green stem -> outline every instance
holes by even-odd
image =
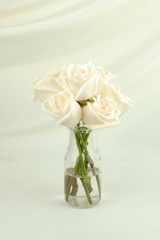
[[[82,178],[80,178],[81,181],[87,197],[88,198],[88,202],[91,204],[93,204],[90,194],[89,189],[91,187],[89,179],[87,175],[85,164],[83,160],[83,147],[81,145],[79,136],[82,136],[79,133],[75,133],[76,143],[78,148],[79,154],[79,160],[81,168],[81,171],[84,177],[84,179]]]
[[[74,181],[74,177],[73,175],[70,179],[69,183],[66,190],[66,201],[68,201],[68,199],[70,192],[71,187]]]
[[[83,172],[85,182],[87,183],[88,187],[90,187],[90,182],[88,177],[87,174],[85,166],[83,159],[82,152],[83,152],[81,147],[80,142],[79,140],[81,135],[77,133],[75,133],[75,136],[78,149],[79,153],[79,157],[81,168],[82,174]]]
[[[98,187],[100,198],[101,196],[101,185],[99,175],[97,174],[96,173],[94,166],[94,164],[89,154],[85,143],[81,135],[79,136],[83,147],[85,150],[85,154],[86,158],[89,158],[89,162],[92,170],[93,175],[96,176],[96,179]]]
[[[74,169],[75,171],[75,172],[74,176],[70,177],[70,180],[67,187],[66,192],[66,199],[67,201],[70,193],[70,190],[72,185],[74,189],[74,179],[77,174],[79,170],[80,165],[80,161],[78,160]]]
[[[85,191],[87,197],[90,204],[93,204],[92,200],[90,196],[88,188],[84,180],[85,179],[80,178],[81,181]]]
[[[85,144],[87,145],[88,138],[90,134],[91,131],[89,131],[86,135],[84,139]]]

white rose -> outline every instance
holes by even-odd
[[[102,98],[99,94],[94,100],[94,102],[87,102],[87,106],[86,104],[82,109],[82,119],[87,127],[91,129],[98,129],[108,127],[115,126],[119,124],[119,120],[120,112],[117,106],[116,102],[115,102],[111,99],[108,97],[104,97]]]
[[[70,95],[64,91],[63,92],[59,92],[58,94],[53,95],[44,102],[42,106],[43,110],[55,117],[55,118],[57,121],[57,123],[65,126],[69,128],[72,128],[76,126],[79,122],[81,118],[82,114],[81,108],[80,106],[75,100],[72,95]]]
[[[115,84],[108,84],[105,89],[106,90],[102,93],[102,97],[108,96],[110,98],[117,103],[117,106],[121,113],[122,114],[130,108],[131,108],[132,104],[130,103],[132,103],[131,99],[130,99],[122,94],[121,90],[119,86]]]
[[[96,95],[101,95],[105,90],[108,85],[110,80],[115,77],[115,76],[110,73],[111,72],[106,71],[105,72],[103,68],[98,66],[99,67],[96,67],[97,72],[98,70],[99,75],[96,88],[97,90]]]
[[[41,75],[33,82],[34,86],[34,94],[33,99],[36,100],[38,99],[42,101],[42,102],[44,101],[52,95],[64,90],[66,88],[67,90],[67,84],[65,78],[66,77],[62,74],[64,73],[63,68],[57,67],[54,71],[50,72],[47,72]]]
[[[90,62],[87,64],[83,64],[85,65],[79,64],[71,64],[68,66],[67,73],[67,78],[68,86],[72,92],[77,101],[81,101],[86,100],[92,98],[96,95],[97,91],[97,83],[99,74],[94,65]]]

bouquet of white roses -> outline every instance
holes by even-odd
[[[67,66],[58,67],[53,71],[42,74],[34,81],[34,99],[42,101],[42,108],[56,119],[57,123],[74,130],[79,129],[84,131],[75,132],[75,136],[77,147],[79,154],[74,169],[74,176],[79,174],[89,202],[92,205],[92,199],[90,198],[91,184],[90,179],[87,174],[89,165],[94,175],[95,173],[94,163],[92,160],[87,150],[88,138],[92,129],[99,129],[118,125],[120,121],[120,116],[131,107],[131,101],[128,97],[124,96],[118,86],[110,82],[110,81],[114,76],[109,72],[104,71],[103,68],[94,66],[91,61],[88,63],[83,65],[79,64],[71,64]],[[66,199],[71,193],[71,188],[75,195],[74,187],[75,188],[73,183],[73,179],[71,176],[66,187]],[[97,182],[99,191],[100,193],[100,181],[97,175]]]

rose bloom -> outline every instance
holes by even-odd
[[[98,95],[104,93],[105,90],[109,84],[110,80],[115,77],[114,75],[107,71],[106,70],[105,72],[103,68],[98,66],[97,68],[96,66],[96,70],[97,70],[99,74],[98,75],[97,88],[96,88],[97,90],[96,95]]]
[[[77,101],[82,101],[90,99],[97,95],[97,93],[102,91],[103,88],[104,90],[104,85],[108,84],[109,79],[111,78],[111,74],[107,72],[108,73],[104,72],[103,68],[99,67],[95,67],[91,62],[88,63],[83,65],[81,64],[71,64],[65,69],[67,77],[66,79],[67,81],[68,87],[72,92]]]
[[[86,104],[82,109],[82,119],[86,126],[87,127],[91,129],[98,129],[108,127],[115,126],[119,124],[119,120],[120,112],[117,106],[116,102],[115,102],[111,99],[108,97],[103,97],[103,98],[99,95],[95,98],[93,102],[87,102],[87,106]]]
[[[63,68],[59,67],[54,70],[55,71],[43,73],[42,75],[38,76],[36,80],[33,82],[34,88],[34,94],[33,99],[36,100],[38,99],[43,102],[44,101],[52,95],[64,90],[67,86],[65,79],[65,75],[64,77],[62,73],[63,72]]]
[[[58,94],[53,95],[44,102],[42,106],[43,110],[50,114],[50,115],[54,116],[57,121],[57,123],[65,126],[69,128],[74,128],[79,122],[81,118],[82,114],[81,108],[80,106],[75,100],[72,95],[70,95],[64,91],[63,92],[59,92]]]
[[[118,125],[120,121],[119,119],[121,115],[131,107],[131,100],[127,97],[126,97],[122,94],[120,89],[117,85],[111,84],[107,86],[103,92],[102,96],[98,95],[96,99],[95,97],[93,102],[88,101],[86,106],[83,107],[82,112],[82,118],[86,126],[91,129],[97,129],[114,126]]]
[[[126,96],[124,96],[124,95],[121,91],[120,87],[118,85],[114,84],[108,84],[102,94],[102,97],[108,96],[109,97],[116,102],[117,106],[121,113],[121,115],[125,112],[130,108],[132,107],[132,102],[130,98]]]
[[[113,77],[111,73],[105,71],[100,67],[96,67],[90,62],[84,65],[80,64],[71,64],[67,66],[58,67],[54,70],[50,72],[47,72],[37,77],[37,79],[33,82],[34,86],[34,94],[33,99],[36,100],[38,99],[43,102],[52,95],[65,90],[70,94],[74,96],[77,101],[82,101],[87,100],[92,98],[98,94],[103,92],[110,79]]]

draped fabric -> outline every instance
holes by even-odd
[[[160,214],[160,165],[159,160],[160,124],[160,83],[159,79],[160,67],[160,2],[156,0],[98,0],[58,0],[0,0],[0,72],[1,80],[0,107],[1,111],[0,128],[0,239],[4,240],[17,239],[40,239],[79,239],[83,237],[95,239],[102,238],[113,240],[144,240],[160,240]],[[52,118],[41,111],[41,104],[32,101],[33,88],[32,83],[36,76],[57,66],[72,63],[86,63],[91,60],[95,65],[100,66],[116,75],[114,82],[121,86],[123,92],[133,99],[133,108],[121,117],[121,125],[116,128],[105,129],[98,132],[98,141],[103,163],[103,194],[101,204],[93,209],[81,211],[67,207],[63,200],[63,161],[68,139],[68,132],[65,128],[58,126]]]

